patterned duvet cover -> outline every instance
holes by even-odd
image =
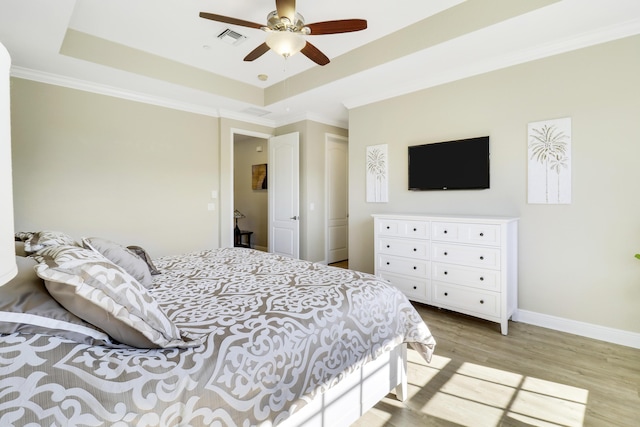
[[[153,261],[162,274],[154,276],[150,292],[168,316],[182,331],[205,335],[204,344],[193,348],[156,349],[114,348],[81,344],[55,336],[20,334],[0,335],[0,425],[119,426],[228,425],[232,426],[275,425],[359,366],[403,342],[408,343],[426,359],[430,359],[435,343],[427,327],[403,294],[375,276],[241,248],[227,248],[159,258]]]

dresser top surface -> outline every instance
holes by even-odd
[[[393,214],[388,213],[384,214],[372,214],[372,218],[383,219],[408,220],[423,221],[463,222],[473,222],[496,223],[506,223],[516,221],[518,221],[519,217],[497,216],[487,216],[465,215],[426,214]]]

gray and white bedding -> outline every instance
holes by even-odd
[[[429,361],[436,343],[419,315],[403,294],[375,276],[241,248],[219,249],[153,259],[155,273],[148,288],[132,282],[124,269],[103,271],[111,264],[95,255],[85,242],[84,249],[62,246],[53,251],[42,250],[29,268],[39,272],[31,294],[63,292],[62,301],[99,291],[106,311],[99,326],[86,321],[87,313],[100,309],[84,304],[76,314],[54,316],[49,305],[45,313],[20,314],[26,303],[14,294],[13,310],[0,306],[0,425],[164,426],[185,425],[253,426],[279,424],[314,397],[366,362],[401,343],[408,343]],[[147,313],[118,297],[131,292],[144,305],[150,297],[162,313],[148,320]],[[117,323],[113,333],[106,333],[104,324],[122,316],[123,309],[135,321]],[[139,337],[117,328],[137,327]],[[148,322],[151,329],[138,328],[140,318]],[[49,330],[46,322],[37,318],[53,316]],[[167,320],[173,325],[167,334],[162,330]],[[103,283],[116,280],[112,290]],[[113,339],[120,332],[122,340]],[[32,321],[41,328],[26,324]]]

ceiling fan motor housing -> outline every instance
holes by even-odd
[[[287,31],[299,33],[308,34],[309,33],[308,28],[305,27],[304,17],[300,14],[296,12],[294,22],[291,22],[288,17],[280,17],[276,11],[272,11],[267,18],[267,24],[266,29],[273,31]]]

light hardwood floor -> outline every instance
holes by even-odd
[[[467,316],[419,304],[414,304],[437,340],[434,358],[429,365],[413,350],[409,350],[408,376],[409,390],[407,401],[400,403],[392,393],[363,416],[353,427],[408,426],[640,426],[640,350],[581,337],[521,323],[509,322],[509,336],[500,335],[500,325]]]

